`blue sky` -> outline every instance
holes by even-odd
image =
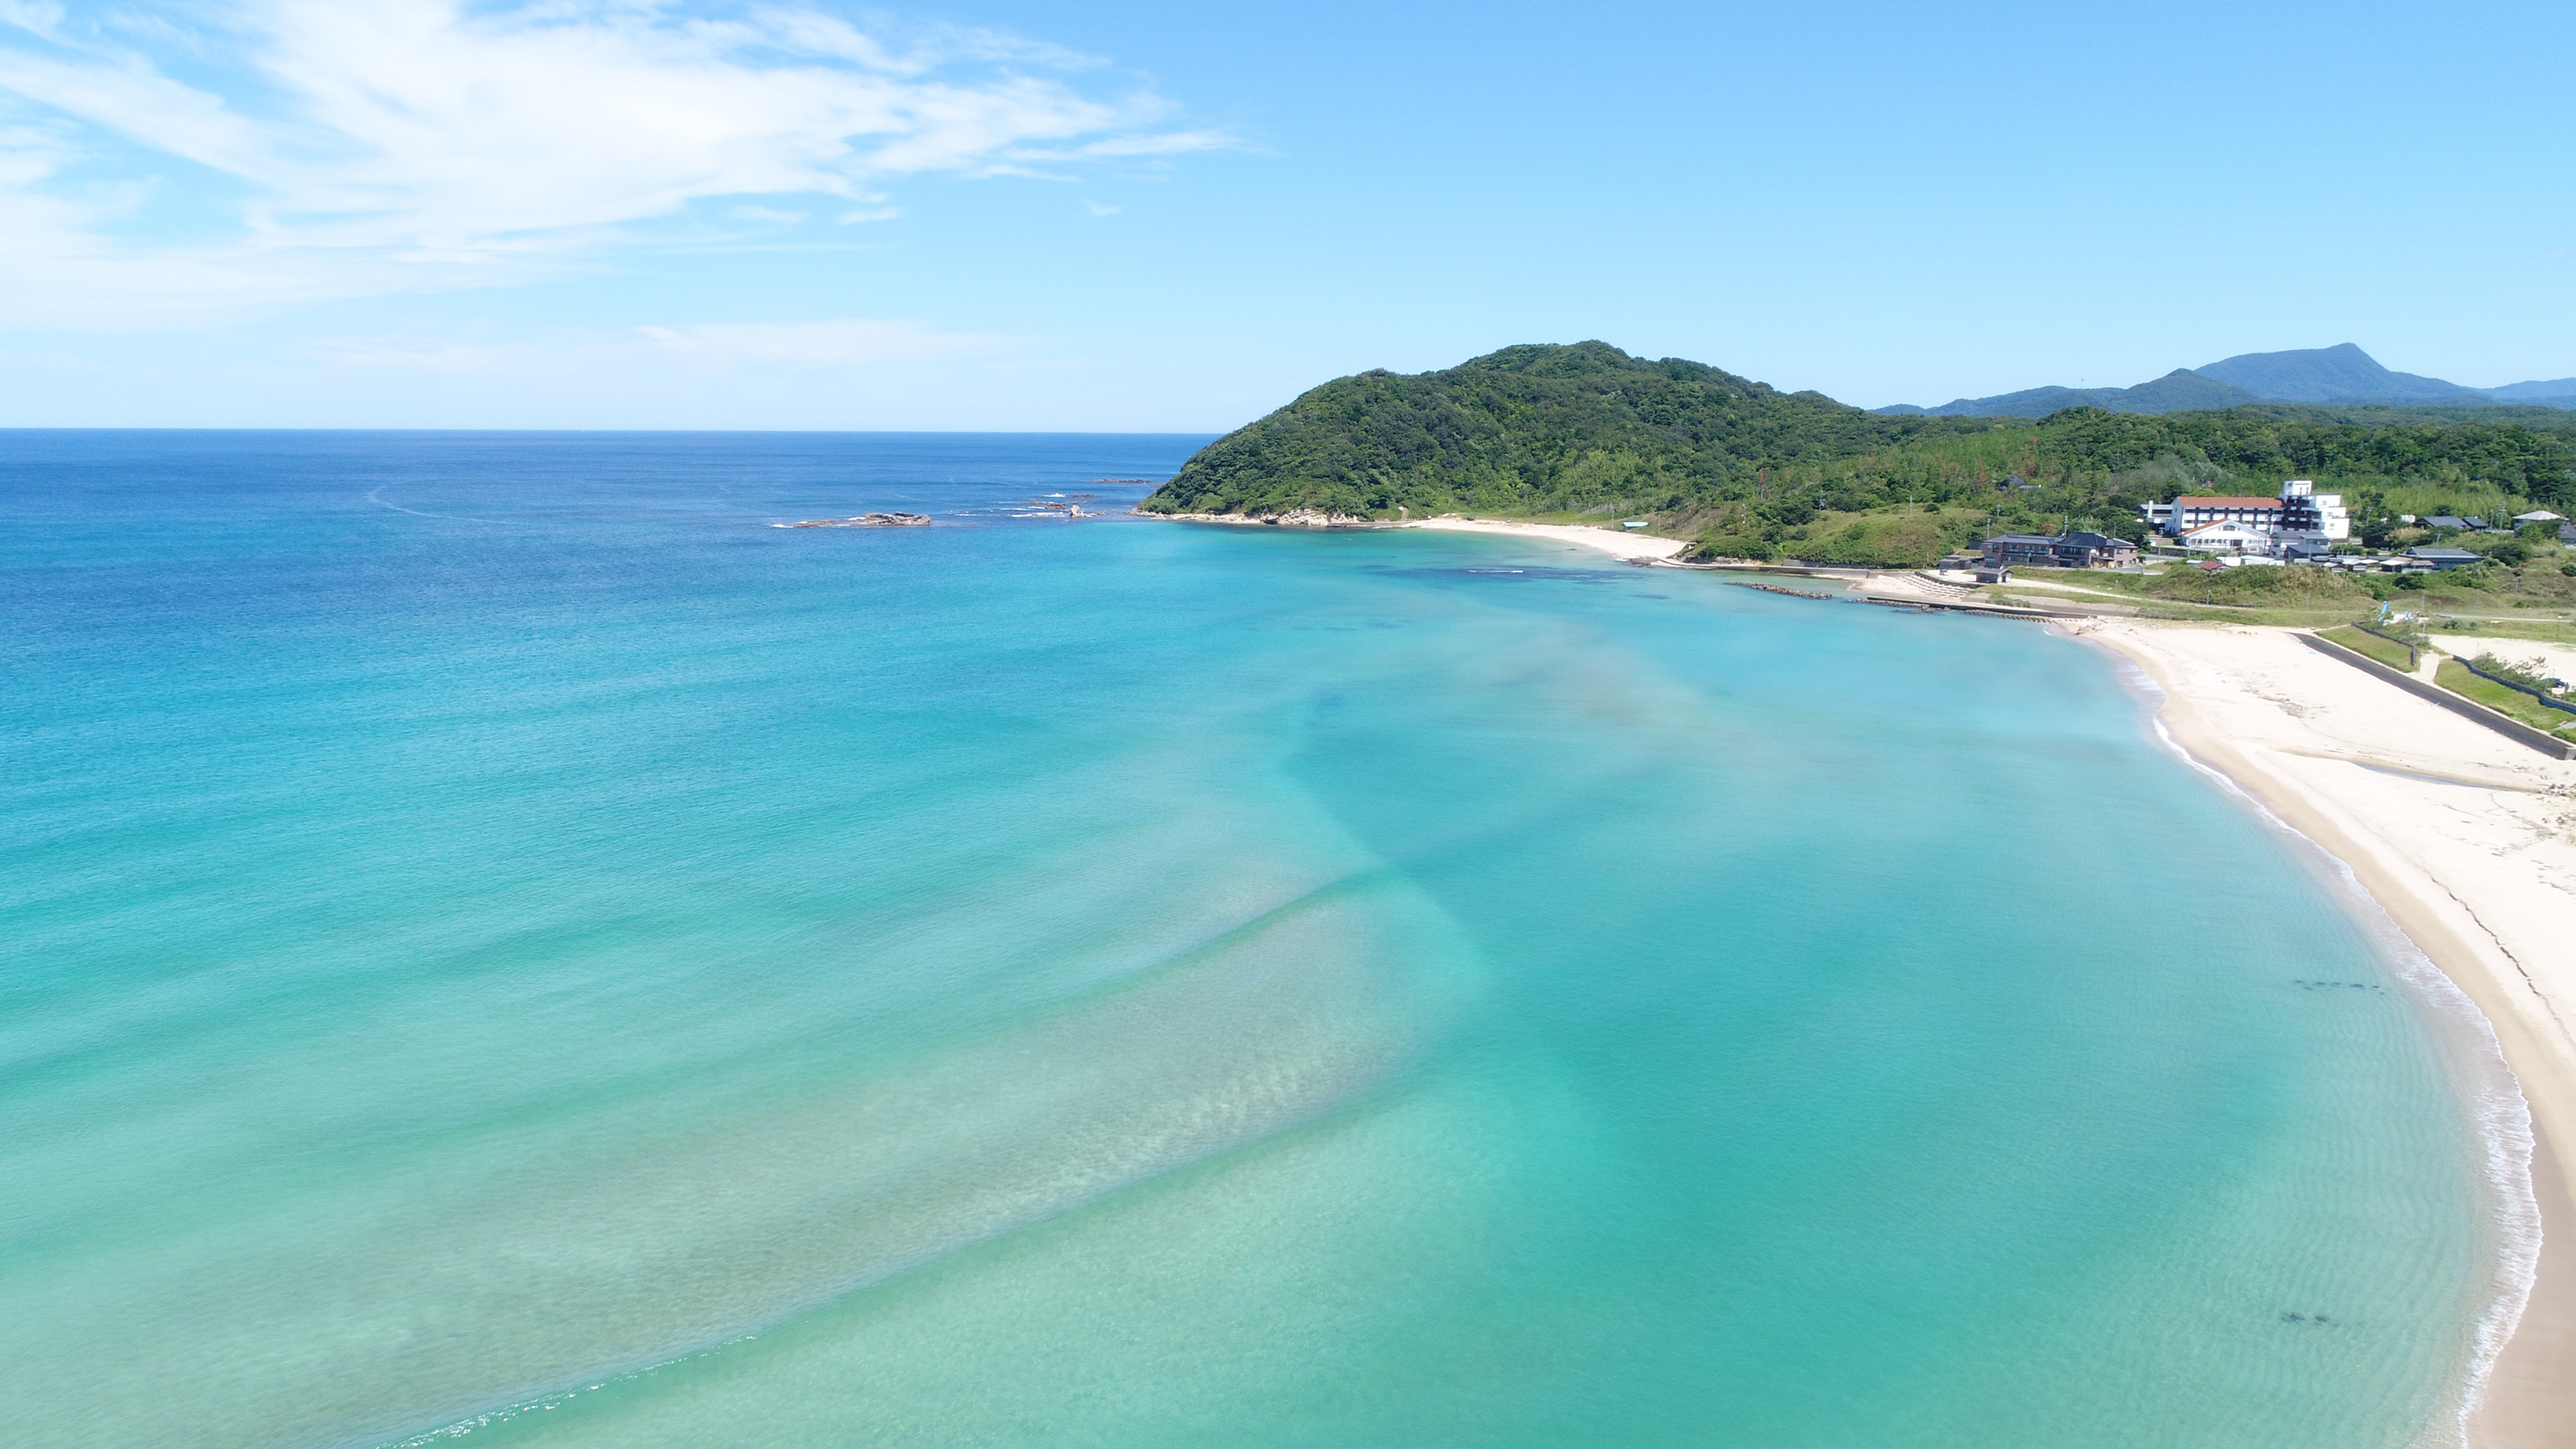
[[[715,7],[636,0],[284,0],[102,5],[0,2],[0,425],[1136,429],[1224,431],[1341,372],[1437,368],[1511,342],[1598,338],[1872,406],[2056,384],[2124,385],[2243,351],[2358,342],[2389,366],[2477,385],[2576,375],[2575,8],[2560,5],[1399,5],[949,4],[881,11],[806,0]]]

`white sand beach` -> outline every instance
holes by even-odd
[[[1557,525],[1448,517],[1408,521],[1399,527],[1541,538],[1597,550],[1622,559],[1660,560],[1673,557],[1690,546],[1687,542],[1618,529],[1578,525]]]
[[[2161,717],[2175,740],[2344,863],[2399,926],[2488,1017],[2529,1102],[2540,1143],[2532,1167],[2545,1230],[2536,1290],[2470,1421],[2470,1442],[2482,1449],[2576,1445],[2576,1196],[2567,1173],[2576,1144],[2576,762],[2557,761],[2304,645],[2287,629],[2101,620],[2078,626],[2082,635],[2135,661],[2166,695]]]
[[[1209,514],[1143,515],[1166,517],[1173,521],[1235,525],[1269,525],[1304,528],[1405,528],[1543,539],[1607,553],[1621,559],[1651,561],[1673,558],[1691,546],[1684,541],[1610,527],[1535,523],[1450,516],[1394,522],[1378,522],[1356,517],[1304,509],[1274,517]]]

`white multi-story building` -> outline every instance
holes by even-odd
[[[2350,520],[2340,494],[2316,494],[2311,480],[2288,480],[2283,486],[2280,498],[2283,508],[2278,530],[2289,536],[2334,542],[2350,538]]]
[[[2142,510],[2151,525],[2160,531],[2177,538],[2193,528],[2213,523],[2232,523],[2267,531],[2277,528],[2283,508],[2282,501],[2271,497],[2181,497],[2168,504],[2144,504]]]
[[[2211,524],[2228,524],[2268,535],[2337,541],[2350,537],[2349,517],[2340,495],[2315,494],[2312,480],[2288,480],[2277,497],[2180,497],[2169,503],[2142,504],[2142,513],[2152,528],[2178,539]]]

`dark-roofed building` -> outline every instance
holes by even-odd
[[[2475,526],[2472,520],[2450,515],[2437,515],[2424,518],[2420,520],[2423,526],[2434,529],[2467,530]]]
[[[2483,561],[2483,556],[2466,549],[2437,546],[2419,546],[2408,550],[2408,558],[2439,570],[2444,570],[2477,564]]]
[[[2054,538],[2049,536],[2018,534],[2006,534],[1984,540],[1982,547],[1985,560],[1990,566],[2003,567],[2018,565],[2055,566]]]
[[[2059,536],[2008,534],[1984,540],[1983,551],[1987,564],[1997,567],[2026,566],[2066,568],[2093,568],[2136,563],[2138,548],[2128,541],[2090,532],[2077,532]]]
[[[2092,532],[2073,532],[2059,538],[2060,558],[2066,558],[2068,549],[2081,549],[2084,567],[2109,567],[2137,564],[2139,550],[2137,545],[2123,539]]]

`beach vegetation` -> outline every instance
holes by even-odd
[[[2552,707],[2508,685],[2478,676],[2456,658],[2444,658],[2436,668],[2435,681],[2444,688],[2533,727],[2564,735],[2576,729],[2576,715]],[[2494,656],[2481,656],[2481,667],[2485,667],[2484,661]]]
[[[2490,651],[2474,656],[2469,662],[2486,673],[2560,699],[2571,698],[2567,683],[2555,675],[2545,659],[2536,657],[2517,662],[2500,658]]]
[[[2417,647],[2400,641],[2372,633],[2356,625],[2346,625],[2319,631],[2321,637],[2390,667],[2411,673],[2416,669],[2419,656]]]
[[[2333,607],[2349,618],[2353,606],[2372,602],[2374,595],[2362,582],[2349,575],[2308,565],[2288,565],[2215,569],[2179,569],[2151,576],[2142,591],[2153,598],[2195,602],[2302,608]]]

